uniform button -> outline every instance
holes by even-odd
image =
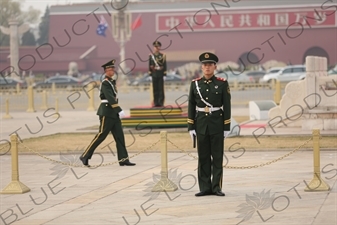
[[[207,112],[205,115],[206,116],[208,116]]]
[[[208,97],[205,98],[208,99]]]
[[[210,91],[208,89],[205,91]]]
[[[218,94],[218,92],[215,93]]]
[[[222,114],[219,115],[222,116]]]

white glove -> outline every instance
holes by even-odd
[[[230,131],[224,131],[224,138],[225,138],[229,135]]]
[[[163,76],[163,80],[166,81],[166,76]]]
[[[125,112],[123,110],[118,113],[120,118],[124,118],[125,116]]]
[[[193,142],[193,136],[197,137],[196,136],[196,134],[195,130],[190,130],[189,133],[191,137],[191,138]]]

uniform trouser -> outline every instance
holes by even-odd
[[[128,156],[128,155],[125,144],[124,134],[123,132],[120,118],[113,118],[104,116],[100,116],[100,123],[99,132],[94,138],[89,145],[85,151],[81,156],[85,159],[91,159],[92,156],[95,150],[98,146],[98,145],[102,143],[110,132],[111,132],[116,143],[117,152],[118,160],[129,157]]]
[[[198,179],[199,187],[200,191],[204,191],[211,192],[221,191],[222,187],[223,163],[223,157],[224,141],[223,132],[219,133],[210,135],[207,130],[205,135],[199,134],[197,133],[198,162]]]
[[[164,98],[165,100],[164,91],[164,82],[163,75],[155,75],[155,73],[152,77],[152,85],[153,91],[154,105],[157,106],[163,106],[164,104]]]

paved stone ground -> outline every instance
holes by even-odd
[[[179,153],[169,153],[169,178],[177,185],[178,190],[171,192],[150,192],[151,188],[158,182],[161,168],[160,161],[160,153],[143,153],[132,159],[138,164],[134,167],[121,167],[116,164],[92,169],[57,165],[35,155],[25,155],[20,157],[20,180],[32,190],[28,193],[15,195],[0,195],[0,224],[30,225],[43,224],[54,225],[65,224],[69,225],[82,224],[94,225],[103,224],[231,224],[276,224],[311,225],[335,225],[337,221],[337,190],[336,186],[337,170],[337,151],[325,151],[321,153],[322,178],[330,185],[331,190],[322,192],[305,192],[304,189],[313,177],[312,158],[312,151],[300,151],[281,161],[271,165],[255,169],[224,169],[223,190],[227,195],[223,197],[212,196],[200,197],[193,196],[198,190],[196,178],[196,160],[186,155]],[[238,159],[229,158],[229,165],[252,165],[271,160],[284,154],[285,152],[247,152]],[[10,178],[11,156],[6,155],[0,157],[1,165],[1,188],[10,182]],[[106,154],[102,156],[95,155],[90,163],[97,164],[116,161],[114,156]],[[78,164],[78,156],[66,155],[61,158],[57,155],[50,155],[52,159]]]
[[[58,133],[83,132],[97,132],[92,130],[83,130],[83,128],[95,126],[99,124],[98,116],[95,115],[95,112],[89,111],[60,111],[60,117],[52,115],[56,112],[54,110],[47,113],[41,112],[28,113],[24,112],[14,112],[9,114],[14,118],[12,119],[2,119],[4,113],[0,113],[0,140],[4,139],[9,140],[9,136],[15,132],[22,139],[27,138],[43,136]],[[264,128],[268,123],[268,121],[247,121],[240,131],[240,135],[253,135],[257,136],[262,135],[309,135],[313,132],[309,130],[304,131],[299,128]],[[234,107],[232,110],[232,114],[238,116],[245,116],[249,115],[248,108],[242,107]],[[321,131],[321,134],[337,135],[335,129],[330,131]],[[187,132],[187,128],[179,128],[178,130]],[[129,110],[125,110],[126,115],[129,115]]]
[[[337,151],[321,151],[321,176],[331,187],[331,191],[317,192],[303,192],[306,185],[313,177],[313,155],[311,151],[300,151],[276,163],[256,169],[224,169],[223,190],[226,193],[226,197],[207,196],[198,198],[194,196],[198,189],[196,174],[197,163],[195,159],[182,153],[169,153],[169,177],[179,188],[174,192],[154,193],[150,191],[160,178],[161,160],[159,153],[143,153],[131,159],[138,164],[134,167],[121,167],[116,164],[91,169],[79,167],[69,167],[48,161],[35,155],[20,155],[20,180],[32,190],[28,193],[15,195],[0,195],[0,224],[20,224],[31,225],[46,224],[50,225],[67,224],[86,224],[90,225],[109,224],[226,224],[254,224],[333,225],[337,224]],[[30,113],[12,113],[13,120],[1,120],[0,139],[9,139],[10,134],[17,131],[21,138],[26,138],[66,132],[85,132],[81,128],[97,125],[98,121],[93,112],[61,111],[61,118],[54,122],[55,118],[44,116],[42,112]],[[287,153],[282,151],[245,152],[240,158],[228,153],[225,161],[230,165],[240,166],[255,165],[270,161]],[[4,188],[11,181],[11,158],[8,154],[0,156],[0,189]],[[265,135],[294,135],[311,134],[311,131],[304,131],[294,128],[276,128],[276,133],[266,128]],[[90,164],[98,164],[116,161],[116,157],[110,154],[95,154]],[[78,155],[53,155],[49,158],[78,165]],[[242,135],[249,135],[267,121],[256,121],[240,131]],[[235,108],[232,112],[244,115],[248,113],[246,108]],[[335,131],[325,131],[323,133],[335,135]]]

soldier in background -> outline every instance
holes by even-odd
[[[159,41],[155,41],[154,43],[153,41],[154,50],[153,54],[151,53],[149,57],[149,74],[152,78],[153,96],[154,101],[153,104],[154,107],[160,107],[164,106],[165,97],[164,90],[164,76],[166,76],[167,72],[166,55],[160,52],[161,43]]]
[[[81,156],[80,159],[84,165],[90,167],[88,162],[91,158],[94,152],[98,145],[102,143],[110,132],[111,132],[116,143],[117,153],[118,158],[120,166],[133,166],[136,164],[130,162],[129,159],[125,144],[125,140],[120,118],[124,117],[124,112],[118,104],[117,91],[115,81],[111,78],[114,76],[115,60],[111,60],[102,66],[105,72],[105,77],[101,84],[100,89],[100,93],[101,103],[97,112],[100,120],[99,132],[94,138],[87,148]]]
[[[230,130],[231,114],[231,98],[229,86],[227,80],[217,77],[213,74],[217,67],[218,57],[211,53],[207,52],[199,55],[199,60],[202,64],[203,77],[198,78],[192,81],[190,87],[188,105],[188,129],[192,139],[197,138],[198,160],[198,180],[200,192],[194,195],[197,196],[213,195],[222,196],[226,195],[222,191],[223,163],[224,140],[227,136]]]

